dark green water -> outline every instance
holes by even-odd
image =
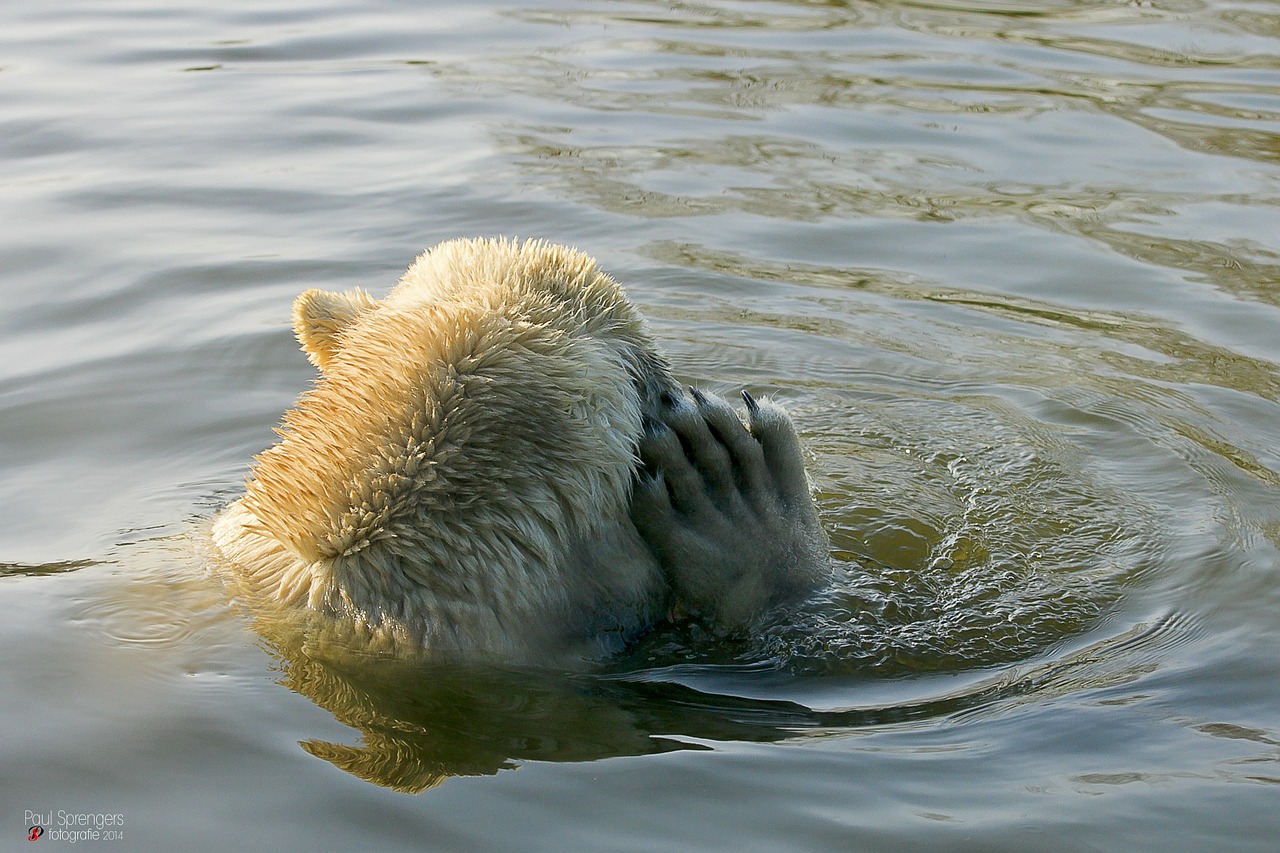
[[[7,606],[0,624],[0,849],[29,849],[27,812],[53,815],[43,845],[62,846],[58,813],[122,816],[124,839],[78,841],[89,850],[1274,850],[1280,821],[1280,10],[1270,2],[846,2],[258,3],[10,2],[0,12],[0,592]],[[208,575],[195,549],[200,522],[238,494],[249,460],[312,375],[287,326],[290,300],[305,288],[387,290],[421,248],[457,235],[541,236],[587,250],[628,287],[683,379],[725,394],[744,387],[782,399],[800,423],[841,570],[834,587],[746,642],[661,632],[591,676],[356,660],[334,665],[264,642]]]

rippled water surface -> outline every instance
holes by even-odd
[[[383,4],[8,1],[0,19],[0,588],[7,606],[0,628],[0,849],[26,849],[30,813],[54,813],[44,843],[60,845],[58,812],[122,815],[124,839],[79,842],[90,849],[1272,850],[1280,827],[1280,12],[1273,2],[606,2]],[[627,286],[684,380],[728,395],[744,387],[782,399],[800,423],[840,571],[833,587],[745,639],[663,628],[596,673],[575,674],[312,657],[305,643],[267,642],[209,575],[198,554],[199,525],[238,494],[250,459],[313,374],[288,330],[291,298],[306,288],[387,290],[420,249],[446,238],[475,235],[540,236],[586,249]]]

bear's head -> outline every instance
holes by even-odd
[[[608,587],[612,580],[592,576],[582,555],[626,526],[630,484],[643,420],[676,385],[637,312],[617,284],[583,253],[538,241],[460,240],[441,244],[419,257],[384,300],[361,291],[303,293],[294,304],[294,329],[308,357],[321,371],[320,379],[284,418],[278,443],[259,456],[240,507],[243,527],[280,545],[282,553],[256,585],[275,600],[356,615],[370,623],[404,625],[414,641],[416,624],[438,634],[469,623],[515,621],[523,612],[564,610],[575,585]]]

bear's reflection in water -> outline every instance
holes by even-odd
[[[772,742],[830,721],[827,716],[791,702],[758,700],[709,694],[676,683],[617,676],[510,667],[465,661],[439,661],[371,657],[354,651],[349,657],[309,655],[303,642],[274,646],[282,662],[281,683],[312,700],[361,734],[357,746],[314,739],[300,743],[306,751],[363,780],[401,792],[418,793],[455,776],[488,775],[526,761],[580,762],[612,757],[648,755],[682,749],[708,749],[698,740]]]
[[[314,739],[299,742],[304,750],[365,781],[400,792],[417,794],[458,776],[490,775],[528,761],[573,762],[714,748],[717,742],[770,743],[794,739],[844,735],[859,729],[977,712],[983,708],[1126,682],[1145,667],[1144,649],[1167,642],[1179,630],[1175,619],[1135,626],[1058,656],[1051,655],[1023,666],[971,673],[956,679],[894,680],[898,687],[884,690],[861,678],[838,689],[819,689],[823,711],[787,699],[749,697],[716,690],[725,683],[755,686],[744,692],[771,693],[778,671],[770,664],[670,666],[650,669],[594,673],[516,668],[465,661],[452,662],[370,657],[355,652],[348,658],[312,657],[300,643],[274,646],[282,661],[281,683],[317,703],[359,733],[357,745]],[[861,707],[840,706],[855,696]],[[792,693],[784,684],[776,695]]]

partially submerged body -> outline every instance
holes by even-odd
[[[745,425],[723,401],[701,393],[683,396],[622,288],[579,252],[538,242],[468,240],[444,243],[420,257],[386,298],[308,291],[295,302],[295,332],[323,376],[285,418],[279,443],[259,456],[245,494],[218,518],[211,531],[217,557],[255,608],[319,625],[363,647],[538,661],[611,652],[677,606],[729,630],[818,582],[827,560],[792,423],[779,406],[750,401]]]

